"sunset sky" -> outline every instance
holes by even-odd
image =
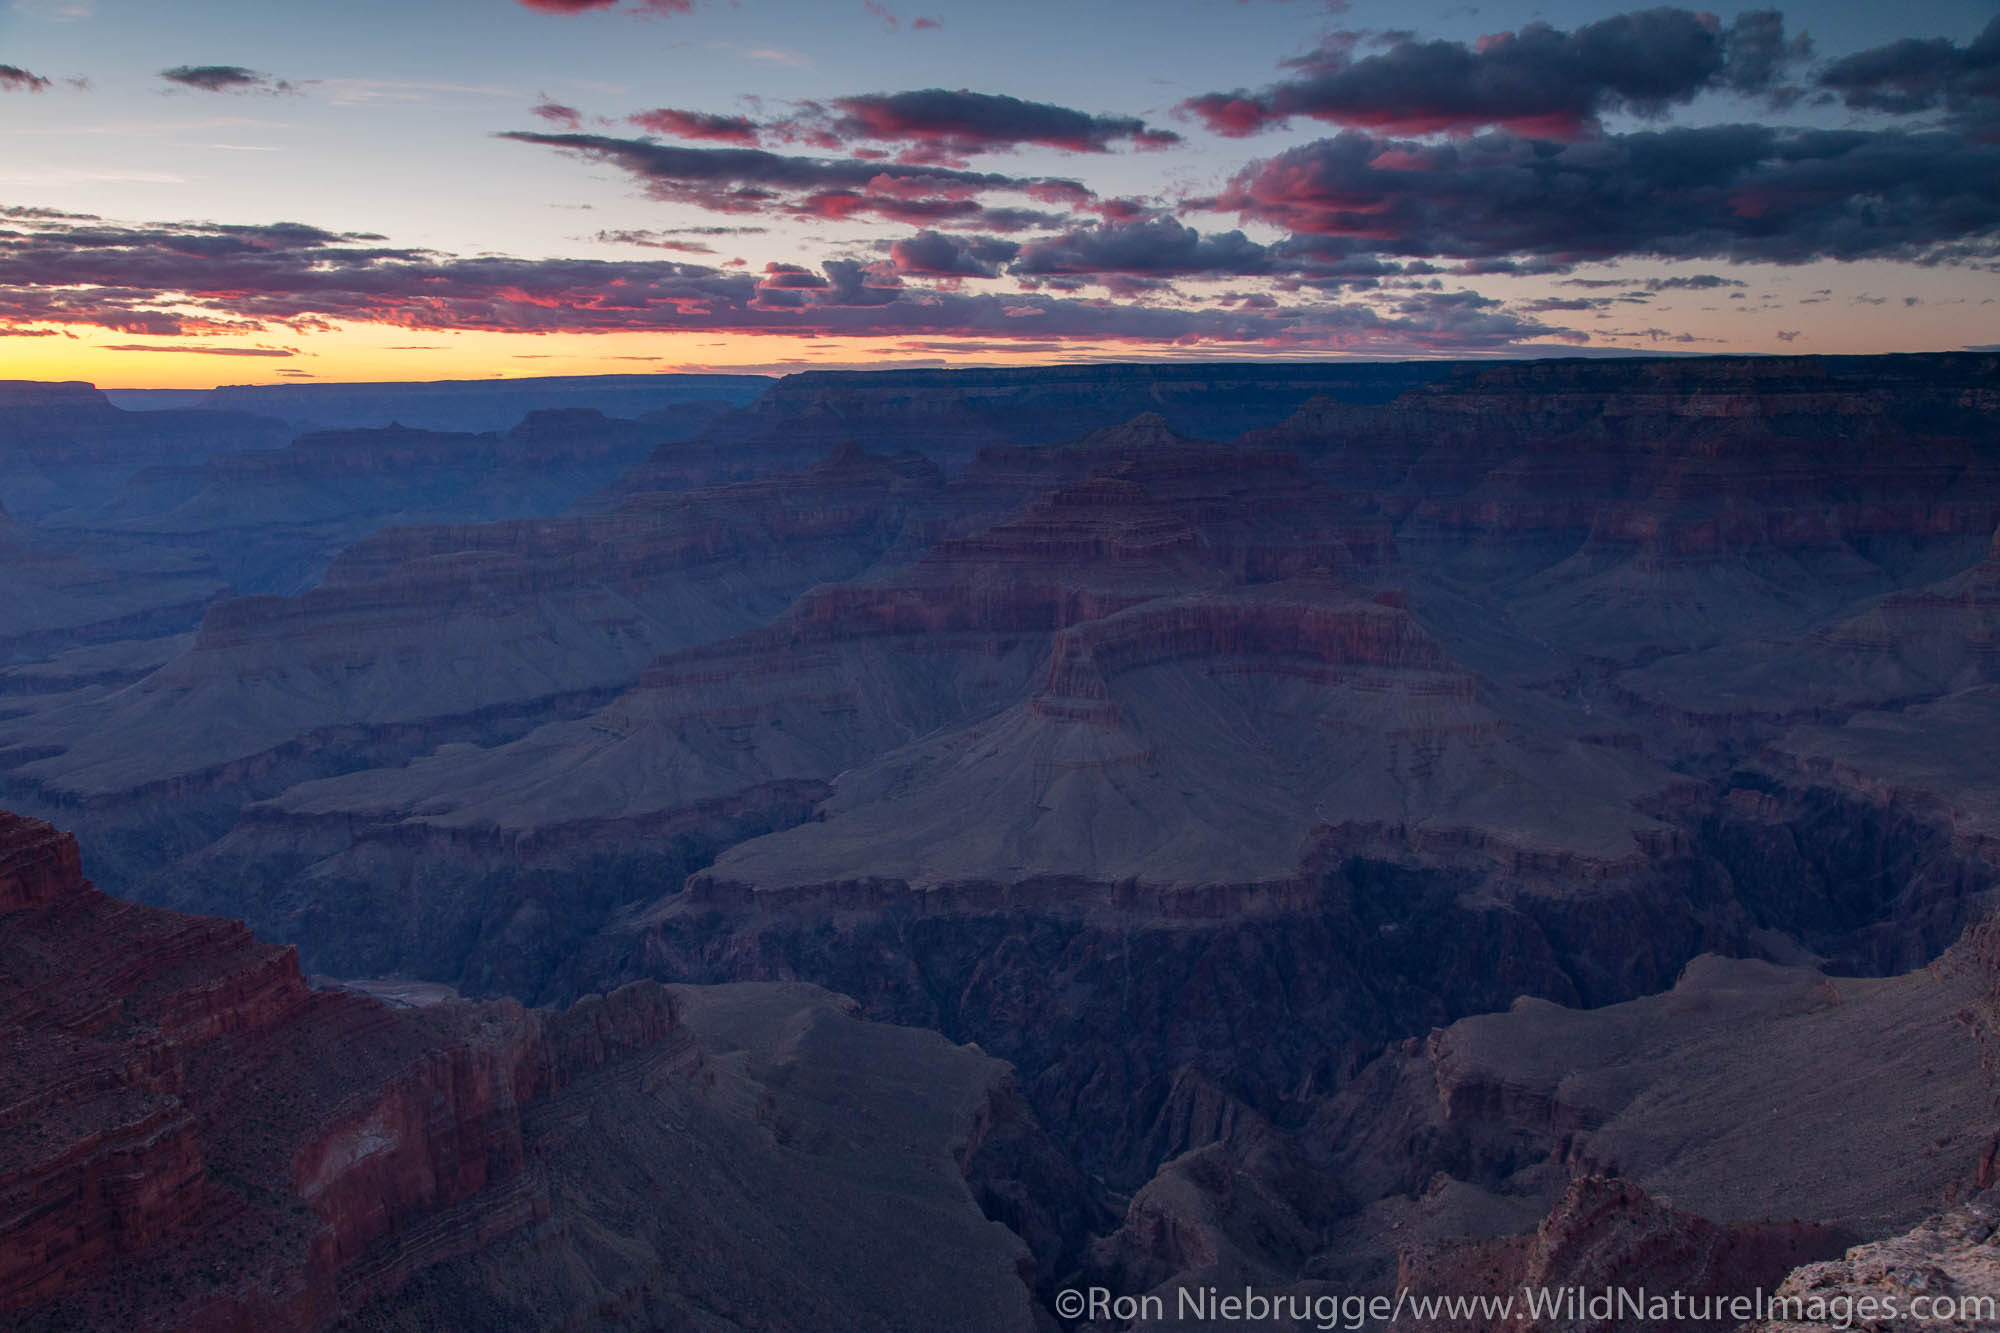
[[[312,6],[262,0],[0,0],[0,378],[82,379],[117,388],[258,382],[1123,359],[1941,350],[2000,344],[2000,23],[1991,0],[1825,3],[1747,11],[1417,0],[817,0],[359,0]]]

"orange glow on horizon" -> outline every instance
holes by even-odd
[[[344,324],[322,331],[294,333],[279,329],[236,337],[149,337],[96,329],[72,329],[49,336],[0,337],[0,379],[88,382],[102,387],[203,389],[226,384],[410,381],[691,372],[782,374],[811,369],[886,369],[908,365],[999,366],[1101,361],[1190,360],[1474,359],[1494,355],[1563,357],[1578,354],[1833,354],[1956,350],[1966,343],[1938,320],[1936,308],[1874,310],[1870,321],[1824,322],[1805,339],[1783,340],[1773,330],[1786,318],[1771,316],[1768,329],[1690,311],[1680,322],[1697,340],[1684,344],[1632,334],[1600,334],[1589,346],[1549,338],[1502,352],[1371,344],[1273,346],[1257,343],[1166,343],[896,335],[878,337],[647,331],[537,334],[467,330],[424,331],[383,324]]]

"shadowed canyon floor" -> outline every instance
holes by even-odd
[[[318,973],[382,994],[481,1000],[365,1013],[418,1047],[485,1013],[528,1046],[589,1007],[656,995],[694,1063],[632,1056],[655,1074],[592,1073],[603,1104],[520,1087],[521,1153],[577,1212],[558,1256],[528,1237],[444,1243],[368,1288],[334,1257],[313,1314],[413,1329],[441,1301],[539,1325],[607,1300],[627,1327],[681,1327],[747,1260],[719,1250],[661,1258],[669,1233],[725,1225],[739,1193],[833,1190],[861,1166],[950,1157],[955,1109],[986,1098],[999,1131],[943,1175],[934,1237],[1006,1276],[1008,1318],[1042,1319],[1061,1284],[1090,1281],[1133,1295],[1224,1282],[1311,1294],[1430,1286],[1476,1268],[1498,1287],[1655,1279],[1725,1293],[1903,1232],[1989,1184],[2000,1115],[1990,1074],[2000,818],[1989,738],[2000,721],[2000,358],[1972,355],[795,375],[750,402],[686,398],[676,419],[615,420],[555,399],[508,431],[454,434],[369,426],[176,456],[58,505],[44,496],[0,528],[0,561],[32,593],[0,623],[0,800],[76,831],[95,878],[157,908],[241,918]],[[913,1129],[772,1125],[755,1088],[912,1077]],[[735,1186],[696,1185],[712,1214],[661,1214],[634,1192],[688,1177],[669,1135],[610,1152],[590,1117],[668,1117],[746,1172]],[[825,1326],[797,1281],[767,1309],[705,1312],[715,1326]],[[811,1234],[783,1256],[902,1241]],[[815,1161],[757,1157],[746,1124]],[[326,994],[310,1012],[364,1013],[362,999]],[[92,577],[131,605],[65,593]],[[532,1307],[543,1264],[571,1275]]]

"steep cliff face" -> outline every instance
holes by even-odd
[[[0,1229],[0,1306],[25,1327],[78,1314],[139,1327],[319,1326],[349,1300],[347,1268],[383,1236],[484,1194],[491,1225],[502,1230],[531,1221],[528,1182],[517,1107],[590,1070],[645,1049],[690,1047],[663,992],[644,987],[544,1021],[512,1005],[440,1019],[388,1012],[357,996],[310,991],[290,950],[257,942],[240,923],[161,912],[105,898],[80,877],[75,841],[42,823],[0,815],[7,890],[0,930],[0,1008],[5,1010],[7,1161],[0,1179],[8,1220]],[[404,1277],[390,1267],[373,1275],[378,1286]]]
[[[998,1063],[927,1034],[862,1024],[840,998],[803,987],[671,992],[644,982],[549,1013],[507,1003],[392,1010],[352,992],[310,990],[291,950],[260,943],[238,922],[175,915],[106,898],[80,877],[75,841],[40,822],[0,813],[0,1272],[0,1315],[10,1328],[323,1329],[353,1318],[368,1326],[681,1328],[696,1310],[732,1309],[750,1325],[855,1329],[928,1327],[929,1311],[964,1300],[968,1328],[1030,1329],[1034,1262],[1023,1242],[982,1218],[966,1174],[1021,1199],[1034,1192],[983,1149],[998,1137],[1029,1145],[1040,1137]],[[1050,1160],[1045,1147],[1015,1153],[1016,1161]]]

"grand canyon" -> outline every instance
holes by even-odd
[[[319,392],[124,410],[83,384],[6,386],[8,663],[0,675],[0,1004],[7,1016],[0,1297],[10,1328],[1057,1328],[1066,1291],[1161,1297],[1225,1286],[1294,1297],[1627,1283],[1698,1293],[1998,1289],[1962,1218],[2000,1216],[2000,917],[2000,648],[2000,357],[1963,354],[855,373],[651,387],[662,405],[618,418],[620,383],[521,382],[523,417],[505,430],[457,430],[450,385],[428,386],[433,422],[366,424],[373,403]]]
[[[1992,0],[1812,1],[1725,11],[1592,0],[179,0],[0,0],[0,1333],[2000,1333],[2000,24]]]

